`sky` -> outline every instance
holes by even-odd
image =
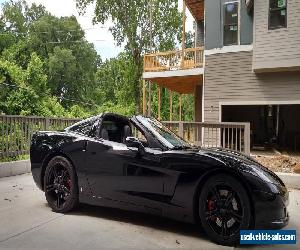
[[[94,26],[92,22],[94,6],[92,5],[89,6],[84,16],[80,16],[76,8],[76,4],[75,0],[25,0],[29,4],[35,3],[44,5],[49,12],[54,15],[58,17],[65,16],[69,16],[73,15],[77,17],[77,19],[81,26],[84,30],[88,41],[93,43],[97,52],[103,60],[117,56],[123,49],[122,47],[117,47],[111,34],[108,29],[112,25],[112,21],[107,21],[104,25],[98,24]],[[187,20],[186,27],[187,31],[192,30],[193,24],[193,19],[191,15],[187,9]],[[179,9],[182,10],[182,0],[179,0]],[[6,1],[8,0],[0,0],[0,4]]]

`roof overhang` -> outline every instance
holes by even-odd
[[[196,21],[199,21],[204,20],[204,0],[184,0],[186,1],[186,5],[188,8],[190,12]]]

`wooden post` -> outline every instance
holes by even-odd
[[[144,78],[143,81],[143,115],[146,115],[147,110],[146,101],[146,84]]]
[[[160,86],[158,86],[158,120],[161,120],[161,97],[162,87]]]
[[[185,0],[183,0],[183,23],[182,38],[182,58],[181,65],[183,69],[184,67],[184,59],[185,45],[185,41],[186,37],[185,39],[186,26],[185,28],[186,22],[186,4]]]
[[[179,97],[179,121],[182,121],[182,94],[180,94]]]
[[[249,156],[250,156],[250,150],[251,146],[250,141],[251,140],[250,137],[250,123],[245,123],[244,132],[244,153]]]
[[[149,80],[148,85],[149,83],[148,90],[148,112],[147,114],[150,118],[151,114],[151,97],[152,99],[151,90],[151,83]]]
[[[172,92],[170,89],[170,121],[172,121],[173,113],[173,101]]]
[[[178,133],[181,138],[184,138],[184,131],[183,122],[179,122],[179,124]]]
[[[45,131],[48,131],[50,126],[50,121],[49,117],[46,117],[45,120]]]

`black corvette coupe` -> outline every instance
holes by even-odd
[[[191,223],[199,223],[211,239],[220,244],[230,245],[238,242],[240,229],[254,229],[281,228],[288,223],[287,207],[288,203],[288,192],[284,184],[279,177],[249,157],[234,151],[219,149],[211,149],[197,148],[189,144],[165,127],[158,121],[152,118],[137,116],[130,118],[110,113],[105,113],[77,123],[59,132],[38,132],[33,136],[30,153],[33,178],[40,189],[44,191],[49,205],[54,211],[64,213],[74,209],[79,202],[88,204],[112,207],[149,213]]]

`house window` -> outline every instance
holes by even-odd
[[[224,9],[223,22],[224,26],[223,33],[223,42],[224,46],[231,45],[237,45],[239,42],[239,2],[230,2],[224,4]]]
[[[287,0],[269,0],[269,29],[274,29],[283,28],[287,27]]]

